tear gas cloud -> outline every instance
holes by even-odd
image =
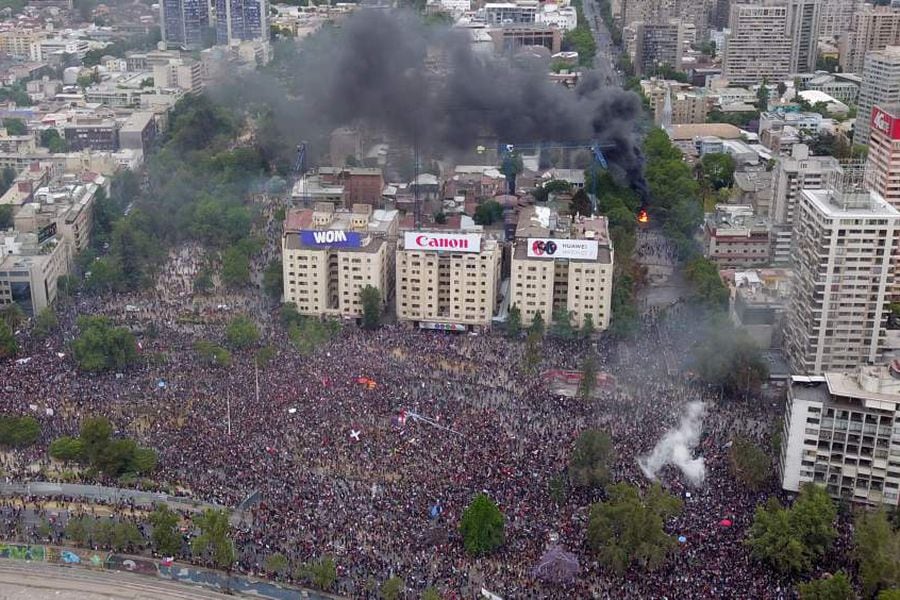
[[[471,152],[485,136],[495,136],[500,143],[595,140],[612,145],[605,153],[614,170],[640,188],[642,161],[634,130],[642,109],[638,95],[602,84],[600,75],[588,71],[574,91],[548,81],[546,67],[485,58],[473,51],[468,32],[425,26],[417,15],[399,11],[360,10],[335,27],[310,37],[284,61],[280,77],[258,72],[248,73],[214,91],[221,100],[271,109],[278,124],[278,133],[291,148],[301,139],[315,139],[342,125],[355,125],[387,133],[407,143],[417,143],[422,151],[440,155]]]
[[[706,475],[704,457],[693,458],[692,453],[699,442],[702,426],[702,421],[705,414],[705,404],[699,401],[695,401],[688,404],[682,417],[678,428],[670,429],[660,440],[649,455],[639,459],[639,465],[644,474],[650,479],[656,479],[658,472],[666,465],[670,464],[677,467],[692,484],[697,486],[702,485]]]

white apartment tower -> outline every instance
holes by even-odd
[[[723,64],[723,76],[734,86],[748,86],[758,84],[764,79],[773,84],[787,79],[792,71],[792,56],[794,45],[790,35],[789,22],[790,7],[785,1],[766,0],[759,4],[735,4],[731,6],[730,21],[730,33],[727,38]]]
[[[779,467],[783,489],[796,492],[805,484],[821,484],[832,497],[872,505],[897,506],[900,493],[900,426],[894,424],[900,422],[900,365],[895,361],[889,366],[863,366],[848,372],[827,372],[820,376],[794,376],[788,390]]]
[[[785,334],[785,349],[792,373],[818,375],[827,371],[842,371],[879,360],[884,348],[886,336],[887,296],[893,278],[891,258],[900,234],[900,213],[876,193],[862,191],[861,174],[853,173],[838,178],[824,190],[803,190],[799,196],[792,251],[793,282],[791,303],[787,315]]]
[[[808,146],[804,144],[795,144],[791,150],[791,155],[780,159],[774,173],[773,182],[774,189],[770,214],[772,233],[770,237],[773,244],[771,257],[776,264],[787,264],[790,260],[790,253],[792,234],[795,223],[795,213],[798,196],[803,189],[817,190],[823,188],[829,175],[840,170],[840,164],[836,158],[828,156],[810,156]]]
[[[849,31],[852,23],[853,16],[860,8],[864,0],[824,0],[821,11],[819,31],[819,36],[836,39],[839,39]]]
[[[887,105],[900,102],[900,46],[891,46],[881,50],[870,52],[865,58],[865,63],[862,73],[862,83],[859,94],[858,107],[858,117],[854,126],[854,144],[869,144],[871,119],[875,105]]]

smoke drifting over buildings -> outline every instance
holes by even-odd
[[[273,81],[255,80],[267,76],[254,73],[230,88],[219,90],[243,103],[262,103],[274,109],[282,132],[295,140],[312,139],[338,126],[360,124],[418,145],[422,151],[437,154],[471,152],[481,139],[493,136],[501,143],[596,140],[613,146],[605,151],[608,160],[636,185],[641,181],[641,155],[634,136],[635,122],[642,110],[637,95],[601,84],[600,78],[589,72],[574,91],[548,81],[545,66],[540,69],[485,58],[473,52],[468,33],[423,25],[419,17],[373,10],[356,12],[333,31],[327,31],[304,43],[289,67],[293,90],[285,90]]]
[[[651,479],[656,479],[658,472],[666,465],[670,464],[679,468],[687,479],[697,486],[702,485],[706,474],[704,457],[693,458],[692,453],[699,442],[705,410],[704,403],[696,401],[688,404],[684,415],[677,429],[670,429],[660,440],[649,455],[639,460],[639,465],[644,474]]]

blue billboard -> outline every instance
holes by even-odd
[[[305,230],[299,233],[301,241],[304,246],[311,247],[352,248],[357,248],[362,246],[362,234],[358,232],[351,232],[339,230]]]

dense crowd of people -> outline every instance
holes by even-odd
[[[793,596],[790,586],[752,556],[742,542],[756,505],[777,490],[774,482],[762,492],[751,492],[728,473],[727,442],[736,431],[766,447],[779,406],[729,402],[670,374],[663,353],[678,355],[664,327],[650,327],[629,343],[544,340],[540,369],[525,370],[524,344],[498,334],[478,336],[415,331],[399,324],[368,333],[350,325],[310,356],[299,356],[280,327],[269,328],[266,341],[278,351],[270,362],[256,370],[252,351],[236,352],[231,368],[214,368],[201,363],[191,349],[196,338],[221,340],[225,318],[241,310],[255,317],[266,309],[259,293],[195,298],[187,283],[205,263],[189,251],[175,252],[157,290],[135,296],[100,298],[77,296],[60,308],[61,332],[46,341],[21,340],[26,363],[0,362],[0,406],[4,413],[32,414],[42,422],[41,443],[3,458],[6,477],[19,481],[45,477],[51,466],[45,448],[56,436],[77,434],[82,418],[107,415],[119,431],[158,451],[161,460],[152,478],[194,498],[234,507],[259,492],[236,536],[240,572],[262,574],[266,557],[280,551],[296,565],[324,555],[333,556],[338,566],[337,593],[364,598],[377,584],[397,574],[415,591],[434,585],[449,598],[471,597],[481,586],[505,598],[784,598]],[[662,484],[685,502],[682,513],[665,525],[670,534],[684,537],[664,567],[654,572],[634,569],[619,577],[600,565],[585,543],[588,508],[603,492],[573,489],[560,504],[549,491],[549,480],[565,472],[575,437],[588,427],[608,431],[616,444],[612,480],[648,485],[637,462],[678,419],[685,404],[700,399],[708,408],[697,453],[707,460],[705,485],[693,488],[674,467],[663,470]],[[86,374],[78,371],[66,348],[78,314],[105,314],[143,328],[141,364],[120,373]],[[465,554],[456,525],[474,494],[484,491],[498,503],[506,518],[506,542],[494,555],[475,559]],[[615,388],[599,390],[592,401],[553,395],[541,370],[579,367],[586,352],[596,352],[598,368],[614,376]],[[530,572],[553,538],[578,556],[582,572],[572,584],[556,586],[536,581]],[[166,360],[142,360],[153,354]]]

